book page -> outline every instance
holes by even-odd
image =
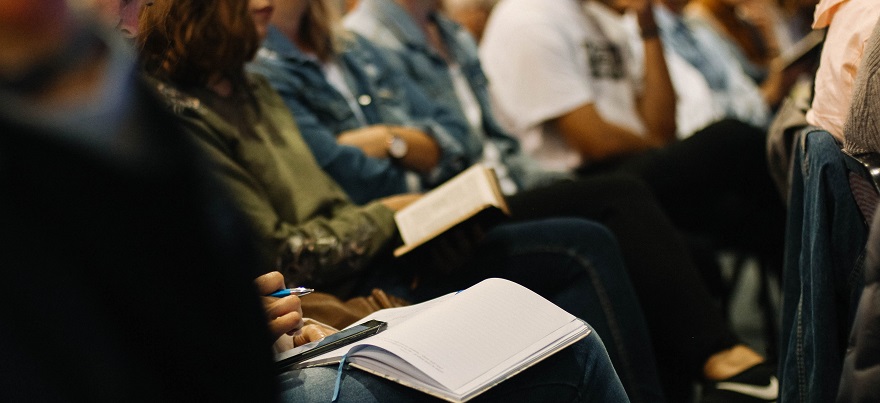
[[[402,358],[453,392],[483,375],[491,380],[503,374],[490,371],[503,363],[534,354],[536,348],[545,346],[548,337],[551,343],[559,338],[557,332],[578,319],[531,291],[510,281],[498,279],[488,279],[410,318],[400,326],[393,327],[369,339],[369,344],[386,350]]]
[[[395,214],[395,218],[401,237],[405,244],[414,244],[431,238],[489,205],[500,205],[491,182],[495,180],[490,170],[480,164],[476,164],[427,194],[415,202]]]

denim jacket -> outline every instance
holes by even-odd
[[[361,0],[360,5],[345,18],[345,27],[362,35],[374,43],[390,50],[409,75],[431,98],[453,110],[463,121],[467,121],[458,99],[446,61],[429,45],[425,36],[406,11],[392,0]],[[502,160],[520,189],[528,189],[565,177],[561,174],[543,171],[534,160],[523,153],[518,142],[503,129],[493,116],[488,89],[488,80],[483,71],[479,61],[476,43],[467,31],[438,12],[433,15],[450,55],[459,65],[478,101],[482,112],[482,127],[486,135],[500,150]],[[476,161],[481,158],[483,150],[483,137],[481,133],[472,132],[462,144],[471,160]]]
[[[301,132],[321,167],[338,182],[355,202],[361,204],[389,195],[421,190],[407,185],[407,170],[390,159],[369,157],[356,147],[338,144],[335,137],[345,131],[360,128],[362,124],[343,95],[327,80],[318,62],[303,53],[273,26],[249,70],[265,76],[284,100],[296,120]],[[403,76],[393,74],[380,50],[355,34],[346,39],[346,46],[336,59],[359,102],[367,124],[390,124],[414,127],[424,131],[433,137],[441,149],[441,159],[436,168],[429,173],[421,176],[421,186],[427,188],[433,187],[458,173],[473,162],[467,159],[458,139],[467,136],[467,125],[455,115],[431,101]]]

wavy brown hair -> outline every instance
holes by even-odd
[[[248,8],[249,0],[155,0],[152,5],[143,9],[140,17],[137,41],[142,65],[146,72],[161,80],[167,80],[182,86],[207,86],[214,80],[225,78],[237,85],[244,82],[244,65],[252,59],[261,44]]]

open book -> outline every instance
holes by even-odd
[[[476,164],[429,192],[419,199],[395,214],[395,220],[404,245],[395,250],[394,255],[400,256],[427,242],[444,232],[467,221],[482,219],[488,222],[496,220],[510,214],[493,170],[481,164]]]
[[[465,290],[416,305],[377,311],[360,322],[374,319],[388,322],[388,328],[384,332],[299,364],[299,368],[321,365],[338,364],[344,355],[351,366],[363,370],[449,401],[463,403],[567,346],[587,336],[591,330],[584,322],[524,287],[504,279],[487,279]]]

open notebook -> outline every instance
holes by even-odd
[[[527,288],[504,279],[487,279],[465,290],[413,306],[377,311],[360,322],[375,319],[388,322],[388,329],[369,338],[299,364],[299,368],[320,365],[338,364],[344,355],[351,366],[363,370],[449,401],[462,402],[472,398],[560,350],[587,336],[591,330],[585,323]]]

